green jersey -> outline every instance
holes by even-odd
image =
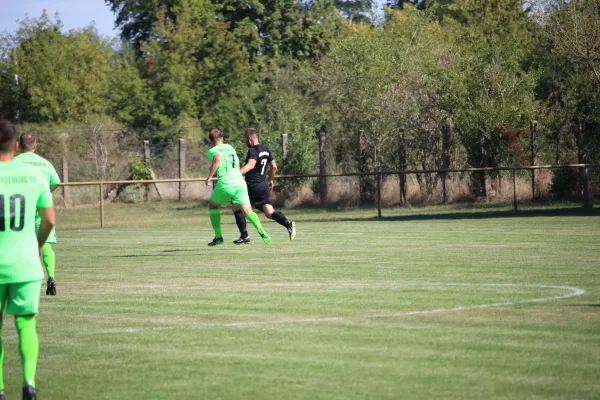
[[[52,198],[46,178],[36,167],[15,160],[8,162],[0,162],[0,284],[17,283],[44,279],[44,275],[41,265],[35,227],[36,208],[47,208],[53,205]]]
[[[220,144],[209,149],[207,154],[210,161],[212,162],[215,154],[219,153],[221,157],[219,165],[216,173],[218,180],[218,185],[221,187],[225,187],[236,186],[241,184],[245,186],[245,181],[239,169],[239,160],[236,152],[234,148],[227,144]]]
[[[61,183],[60,179],[54,167],[49,161],[42,157],[32,152],[26,152],[28,153],[23,153],[14,158],[16,160],[21,161],[39,168],[43,175],[47,177],[47,180],[50,186],[57,185]]]

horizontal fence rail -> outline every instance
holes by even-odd
[[[569,168],[578,168],[582,170],[583,182],[583,206],[587,208],[591,206],[588,184],[588,169],[593,168],[600,168],[600,164],[565,164],[560,165],[515,166],[478,168],[446,169],[418,170],[384,171],[359,172],[343,173],[311,174],[287,175],[278,175],[274,179],[282,179],[328,178],[345,177],[377,177],[377,201],[378,217],[382,217],[381,202],[381,180],[382,176],[395,175],[440,174],[442,175],[454,173],[483,172],[493,172],[508,171],[512,172],[513,190],[513,207],[516,212],[518,209],[518,202],[516,188],[516,171],[527,171]],[[63,187],[80,186],[99,186],[100,223],[100,227],[104,228],[104,198],[103,194],[105,185],[146,185],[164,183],[176,183],[199,182],[207,181],[205,177],[200,177],[196,178],[163,179],[141,180],[90,181],[86,182],[64,182],[58,185]],[[211,180],[216,183],[216,177]]]

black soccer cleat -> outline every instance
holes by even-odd
[[[296,235],[296,229],[295,222],[290,220],[287,229],[289,234],[290,240],[291,241],[295,239]]]
[[[22,399],[25,400],[37,400],[37,395],[36,391],[34,387],[30,385],[26,385],[28,386],[23,387],[22,395]]]
[[[5,392],[3,390],[1,391],[0,392],[0,400],[6,400]]]
[[[249,244],[251,241],[250,237],[249,236],[243,237],[240,236],[240,237],[232,242],[237,245],[245,244]]]
[[[49,278],[47,282],[47,286],[46,295],[56,296],[56,286],[55,281],[53,278]]]
[[[215,238],[209,243],[208,244],[209,247],[213,247],[219,245],[223,245],[224,243],[224,241],[222,237],[218,238]]]

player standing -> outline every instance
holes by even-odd
[[[39,293],[44,275],[40,261],[40,252],[54,225],[54,211],[51,194],[46,179],[37,168],[14,160],[17,147],[17,131],[10,121],[0,121],[0,288],[1,316],[5,312],[15,316],[15,323],[19,338],[19,349],[23,370],[23,399],[36,399],[35,376],[39,347],[35,317],[38,313]],[[5,398],[3,387],[2,366],[4,350],[1,340],[2,322],[0,318],[0,400]],[[40,216],[41,221],[36,240],[35,225],[36,208]]]
[[[248,147],[249,147],[246,159],[246,165],[239,171],[245,176],[251,203],[255,208],[262,211],[267,218],[274,220],[286,228],[289,234],[290,240],[294,240],[296,233],[295,222],[288,220],[282,212],[274,210],[271,200],[270,193],[273,189],[273,182],[277,168],[277,165],[270,151],[266,145],[260,143],[258,131],[252,127],[245,130],[245,140]],[[250,241],[246,227],[246,222],[242,212],[238,211],[234,213],[241,236],[233,244],[240,244],[249,243]],[[268,178],[266,174],[267,166],[269,171]]]
[[[212,145],[207,154],[209,159],[212,163],[210,167],[208,176],[205,182],[207,186],[211,185],[211,180],[216,173],[218,181],[211,195],[209,206],[209,212],[211,223],[215,233],[215,238],[207,245],[211,246],[222,245],[224,242],[221,232],[221,217],[219,208],[228,204],[231,199],[234,212],[242,212],[250,221],[257,230],[259,234],[267,245],[271,244],[271,239],[262,227],[258,215],[252,211],[248,194],[247,187],[239,168],[239,160],[235,150],[232,146],[223,143],[223,137],[219,129],[214,128],[210,132],[210,140]]]
[[[54,167],[49,161],[35,153],[37,146],[37,138],[34,133],[26,132],[21,135],[19,142],[19,148],[22,154],[18,155],[15,159],[37,167],[47,179],[51,192],[55,190],[60,183],[60,179]],[[48,277],[46,295],[56,295],[55,271],[56,257],[52,247],[53,244],[56,244],[56,234],[54,229],[53,229],[42,249],[42,259],[46,269]],[[35,222],[36,232],[39,230],[41,219],[38,213],[36,215]]]

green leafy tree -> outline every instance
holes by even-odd
[[[82,121],[88,113],[102,113],[106,106],[106,96],[110,71],[111,43],[97,34],[93,26],[63,34],[60,20],[51,21],[45,11],[39,19],[24,19],[16,33],[3,35],[0,41],[0,58],[1,68],[4,72],[1,77],[0,85],[3,108],[8,117],[25,122],[57,122]]]

